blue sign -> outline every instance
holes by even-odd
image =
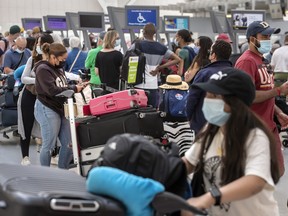
[[[155,9],[128,9],[127,12],[127,26],[135,27],[138,26],[144,26],[148,23],[153,23],[156,27],[157,25],[157,18],[158,20],[157,14],[157,10]]]

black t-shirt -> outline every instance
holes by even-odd
[[[99,71],[99,76],[102,83],[106,83],[107,86],[117,89],[119,88],[119,84],[120,68],[122,64],[123,56],[121,52],[114,50],[110,52],[104,52],[100,51],[97,55],[97,57],[95,63],[95,67],[97,67]]]

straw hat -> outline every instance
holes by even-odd
[[[168,75],[166,79],[166,83],[158,87],[165,89],[172,89],[187,90],[189,89],[189,85],[186,82],[182,81],[181,76],[177,75],[173,75],[175,74],[171,75]]]

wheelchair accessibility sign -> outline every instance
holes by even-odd
[[[157,23],[157,15],[156,10],[152,9],[129,9],[127,12],[127,25],[132,27],[133,26],[144,26],[148,23],[153,23],[155,26]]]

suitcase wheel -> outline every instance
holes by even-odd
[[[143,119],[145,117],[145,113],[138,113],[137,116],[138,118]]]
[[[162,118],[166,117],[166,112],[160,112],[160,117]]]

